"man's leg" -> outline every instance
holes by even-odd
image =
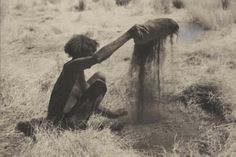
[[[95,74],[90,77],[87,81],[88,86],[90,87],[95,81],[100,80],[104,82],[105,84],[106,82],[106,78],[104,74],[100,72],[96,72]]]
[[[100,114],[103,116],[110,118],[117,118],[121,116],[127,115],[127,111],[123,109],[118,109],[117,111],[113,112],[101,106],[100,104],[107,90],[105,81],[106,81],[105,77],[102,73],[98,72],[99,73],[95,73],[87,82],[88,84],[88,88],[87,90],[82,96],[78,103],[72,109],[70,113],[69,114],[68,113],[66,118],[67,124],[70,128],[75,129],[86,129],[86,125],[87,121],[91,115],[93,113]]]
[[[127,115],[127,111],[124,109],[119,109],[115,111],[113,111],[113,112],[108,109],[103,107],[100,105],[102,100],[104,96],[102,95],[101,95],[96,99],[95,103],[96,109],[95,107],[94,113],[96,114],[100,114],[105,117],[110,118],[117,118],[122,116]],[[104,83],[106,82],[106,78],[104,74],[100,72],[95,73],[87,82],[89,87],[90,86],[97,80],[101,80],[105,82]]]
[[[90,78],[91,83],[92,83],[81,97],[77,103],[72,109],[65,117],[65,119],[67,126],[73,129],[86,129],[86,125],[87,121],[91,115],[95,110],[97,106],[101,101],[105,94],[107,90],[105,82],[101,79],[102,78],[95,80],[97,79],[92,78],[91,80]]]

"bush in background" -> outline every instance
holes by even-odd
[[[172,3],[175,8],[180,9],[185,7],[185,5],[183,1],[181,0],[173,0]]]
[[[116,5],[120,6],[124,6],[128,5],[131,1],[132,0],[116,0]]]
[[[221,0],[222,6],[222,7],[225,11],[229,6],[229,0]]]
[[[79,5],[75,6],[75,10],[80,11],[81,11],[85,10],[86,6],[86,4],[85,0],[79,0],[78,3],[78,4]]]
[[[199,0],[197,1],[193,0],[189,0],[188,3],[188,5],[186,7],[192,17],[193,22],[197,23],[207,30],[216,30],[221,28],[222,27],[226,27],[232,25],[235,20],[236,20],[235,11],[235,6],[229,6],[229,9],[225,10],[222,9],[222,6],[221,1],[209,0]]]

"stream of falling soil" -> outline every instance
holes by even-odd
[[[135,110],[133,115],[133,119],[137,122],[141,122],[146,119],[148,114],[150,110],[156,110],[161,100],[161,91],[162,93],[161,86],[162,81],[161,70],[162,64],[164,60],[164,54],[165,50],[163,44],[164,46],[164,39],[160,40],[161,39],[157,39],[142,45],[135,45],[131,63],[130,73],[131,75],[130,83],[130,87],[131,99],[133,99],[132,103]]]
[[[164,104],[163,102],[165,98],[163,97],[165,93],[163,87],[164,82],[163,80],[164,76],[162,76],[163,72],[163,65],[165,58],[165,48],[164,46],[166,39],[157,39],[142,45],[135,45],[131,62],[130,71],[130,85],[129,89],[130,95],[129,99],[130,101],[132,110],[131,117],[133,121],[136,125],[131,125],[126,128],[124,134],[128,134],[133,139],[136,141],[133,147],[136,149],[144,151],[151,155],[155,154],[155,156],[163,152],[163,148],[170,150],[175,142],[180,139],[183,140],[188,140],[192,138],[197,136],[200,132],[198,123],[191,120],[190,116],[184,113],[175,105],[173,105],[173,102],[168,102],[168,104]],[[173,35],[174,34],[170,35],[171,47],[173,46]],[[184,36],[186,35],[182,31],[180,32]],[[172,60],[173,58],[169,59]]]

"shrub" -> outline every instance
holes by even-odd
[[[225,11],[229,6],[229,0],[221,0],[222,4],[222,7]]]
[[[131,0],[116,0],[116,5],[121,6],[125,6],[129,4]]]
[[[79,0],[78,3],[78,4],[79,5],[75,6],[75,10],[81,11],[85,10],[86,6],[86,4],[85,0]]]
[[[172,3],[175,8],[180,9],[185,7],[185,5],[183,1],[181,0],[173,0]]]
[[[235,6],[233,6],[233,1],[232,4],[228,10],[223,10],[221,5],[221,1],[209,0],[200,0],[196,1],[192,0],[189,0],[188,3],[189,3],[186,7],[192,17],[193,22],[197,23],[203,27],[205,29],[216,30],[221,28],[222,27],[227,27],[233,24],[234,21],[236,17],[234,17],[235,11]]]

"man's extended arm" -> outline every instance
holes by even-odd
[[[77,65],[83,68],[84,69],[89,68],[95,64],[99,63],[105,60],[111,56],[114,52],[128,41],[131,37],[129,33],[127,32],[121,36],[114,41],[106,45],[99,50],[92,56],[85,57],[83,58],[79,58],[72,60],[66,64],[70,65]]]
[[[121,36],[114,41],[101,48],[96,54],[95,52],[95,56],[96,58],[98,63],[99,63],[105,60],[111,56],[114,52],[124,44],[130,39],[131,39],[131,37],[129,33],[127,32]]]

